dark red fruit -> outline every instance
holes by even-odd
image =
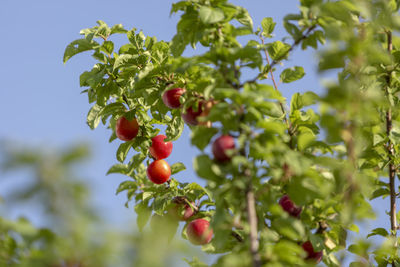
[[[189,204],[185,203],[177,203],[171,208],[170,213],[176,220],[183,221],[187,221],[188,219],[194,215],[195,211]],[[192,206],[196,205],[194,204],[196,203],[192,202]]]
[[[291,216],[299,218],[297,217],[299,217],[302,210],[302,208],[295,205],[288,195],[284,195],[280,200],[279,203],[283,209],[284,210],[290,214]]]
[[[121,117],[117,120],[115,130],[117,136],[120,140],[125,141],[129,141],[136,137],[137,135],[139,130],[139,126],[137,121],[135,118],[131,120],[126,119],[123,115],[122,117]]]
[[[212,152],[214,156],[215,159],[220,162],[224,162],[228,161],[232,158],[226,154],[226,150],[235,148],[235,142],[233,137],[228,135],[222,135],[215,140],[212,146]]]
[[[195,245],[203,245],[208,244],[211,240],[213,235],[213,231],[210,227],[210,225],[208,221],[204,219],[196,219],[189,223],[187,227],[187,235],[190,242]]]
[[[164,92],[162,99],[165,105],[168,107],[172,109],[176,109],[182,106],[179,99],[180,99],[181,95],[185,93],[185,89],[181,88],[174,88]]]
[[[151,181],[156,184],[162,184],[166,182],[170,177],[171,173],[171,169],[168,163],[165,161],[161,159],[162,160],[156,160],[154,161],[148,166],[147,171],[147,175],[150,180]]]
[[[308,260],[312,260],[316,263],[319,263],[322,259],[323,255],[323,251],[315,252],[311,242],[309,241],[308,241],[302,244],[302,248],[307,252],[307,256],[306,259]]]
[[[192,106],[188,107],[184,113],[182,113],[182,117],[186,124],[194,126],[198,124],[199,123],[197,119],[202,113],[203,111],[203,102],[199,101],[198,104],[196,112]]]
[[[162,159],[166,158],[171,154],[173,147],[173,146],[172,142],[164,142],[164,139],[167,137],[164,135],[158,135],[152,138],[152,144],[150,148],[149,149],[151,155],[156,159]]]

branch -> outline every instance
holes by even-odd
[[[302,41],[307,38],[310,33],[316,28],[316,27],[315,23],[314,25],[308,28],[307,30],[301,37],[294,41],[294,42],[285,54],[284,54],[280,57],[274,60],[273,60],[271,64],[269,64],[269,69],[266,71],[269,71],[277,64],[283,59],[291,52],[295,49],[294,48],[298,46],[301,42]],[[244,84],[249,83],[254,83],[263,75],[259,74],[258,76],[250,80],[246,81],[242,84],[240,86],[241,88]]]
[[[246,181],[247,179],[246,196],[246,205],[247,221],[249,225],[250,252],[252,257],[253,267],[261,267],[261,257],[259,253],[258,227],[255,196],[253,191],[252,174],[250,169],[246,165],[242,172],[243,175]],[[240,155],[247,158],[246,154],[245,145],[240,150]],[[240,122],[242,122],[244,118],[244,107],[242,106],[243,111],[240,116]],[[239,133],[241,134],[243,133],[243,129],[239,127]]]
[[[391,235],[395,237],[397,236],[397,232],[396,209],[396,194],[395,183],[396,169],[392,161],[395,155],[394,148],[393,144],[390,139],[387,144],[387,148],[389,156],[389,176],[390,182],[389,180],[390,196],[390,213],[391,231]],[[390,106],[386,113],[386,133],[388,137],[390,136],[392,129],[392,110]],[[387,49],[390,54],[393,48],[392,41],[392,32],[388,30],[387,35]],[[386,80],[387,84],[386,88],[387,90],[387,94],[389,94],[388,88],[390,87],[391,79],[391,73],[388,73]],[[397,241],[395,245],[397,248]]]
[[[249,238],[250,236],[250,251],[252,256],[253,266],[254,267],[261,267],[261,259],[260,255],[258,251],[259,247],[258,233],[257,224],[256,204],[250,176],[250,177],[248,177],[250,180],[247,190],[246,195],[246,206],[250,231]]]

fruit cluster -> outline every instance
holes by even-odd
[[[188,202],[185,197],[178,197],[173,200],[174,205],[168,212],[169,217],[181,221],[190,221],[187,226],[187,235],[190,242],[196,245],[204,245],[210,242],[213,235],[213,231],[210,227],[209,221],[203,218],[198,218],[191,221],[189,220],[197,212],[197,208],[194,202]],[[171,175],[171,167],[164,159],[168,157],[172,152],[173,146],[172,142],[165,142],[166,136],[161,134],[152,138],[152,143],[149,149],[149,153],[154,160],[147,168],[147,175],[150,181],[156,184],[162,184],[168,181]],[[115,131],[117,137],[123,141],[131,141],[139,134],[139,125],[136,119],[128,120],[125,116],[121,116],[117,121]],[[199,101],[196,109],[189,107],[182,115],[183,120],[189,125],[194,126],[200,124],[209,125],[209,122],[203,123],[198,121],[198,116],[207,116],[211,107],[208,101]],[[225,148],[234,148],[234,141],[232,137],[228,136],[221,136],[221,140],[217,140],[213,147],[216,159],[222,161],[230,159],[225,153]],[[179,88],[175,88],[166,91],[162,97],[164,104],[171,109],[176,109],[181,107],[180,97],[185,93],[185,89]]]
[[[186,230],[189,241],[196,245],[205,245],[211,241],[213,234],[209,221],[203,218],[198,218],[191,221],[192,216],[198,211],[195,203],[188,200],[184,197],[178,197],[173,200],[174,205],[168,212],[171,218],[181,221],[190,221],[187,226]],[[150,181],[156,184],[163,184],[169,180],[171,173],[171,169],[168,163],[164,159],[168,157],[172,152],[173,146],[172,142],[165,142],[166,136],[161,134],[152,138],[152,142],[149,151],[154,160],[147,168],[147,175]],[[214,101],[199,100],[196,107],[190,106],[182,113],[182,117],[186,124],[193,126],[200,125],[211,127],[211,122],[198,121],[200,117],[206,117],[215,103]],[[235,150],[235,141],[233,137],[225,134],[216,138],[212,145],[212,151],[215,161],[222,164],[230,161]],[[139,130],[139,126],[136,119],[128,120],[123,116],[116,122],[116,134],[118,138],[124,141],[129,141],[136,137]],[[174,88],[166,91],[162,96],[162,100],[167,107],[173,109],[178,109],[182,107],[181,96],[187,91],[182,88]],[[299,218],[303,208],[296,206],[287,194],[280,199],[279,203],[283,210],[295,218]],[[316,252],[311,242],[308,241],[302,244],[302,247],[307,254],[307,259],[312,260],[317,263],[321,261],[323,255],[322,251]]]
[[[289,214],[291,216],[296,217],[294,218],[299,218],[302,211],[302,208],[297,206],[289,197],[288,195],[284,195],[280,200],[279,203],[283,210]],[[307,255],[306,259],[314,261],[315,263],[319,263],[321,260],[323,256],[323,252],[321,251],[316,252],[311,242],[309,241],[304,242],[302,245],[303,250],[307,253]]]

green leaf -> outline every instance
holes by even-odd
[[[193,163],[193,167],[197,174],[201,177],[208,180],[218,180],[221,178],[214,174],[214,173],[211,169],[213,163],[210,158],[206,155],[200,155],[195,158]]]
[[[115,102],[117,103],[112,103],[104,107],[102,111],[100,113],[101,118],[102,116],[102,120],[103,124],[105,124],[108,117],[112,115],[117,115],[122,114],[126,111],[126,107],[121,103],[119,102]]]
[[[130,168],[135,169],[137,169],[142,162],[146,159],[146,155],[141,153],[138,153],[136,154],[131,158],[130,163]]]
[[[267,37],[271,37],[271,35],[274,30],[276,24],[271,17],[267,17],[262,20],[261,25],[263,29],[263,35]]]
[[[312,144],[315,140],[315,136],[312,132],[311,129],[310,131],[300,132],[302,133],[298,134],[298,139],[297,139],[299,150],[302,151],[304,150]]]
[[[84,39],[79,39],[72,42],[66,47],[63,58],[63,63],[65,63],[73,56],[79,53],[86,51],[92,50],[98,47],[99,47],[99,45],[96,41]]]
[[[197,257],[193,257],[193,260],[191,261],[185,258],[183,260],[187,263],[192,267],[208,267],[208,265],[200,261]]]
[[[186,169],[185,165],[183,163],[179,162],[177,163],[176,163],[172,165],[171,166],[171,173],[172,175],[182,171]]]
[[[106,175],[114,173],[127,174],[129,170],[129,166],[126,164],[116,164],[114,165],[107,171]]]
[[[110,41],[104,41],[100,48],[101,50],[102,51],[106,53],[107,55],[111,55],[113,53],[114,47],[114,43]]]
[[[238,7],[238,6],[236,7],[239,11],[238,15],[236,16],[236,20],[243,25],[247,27],[251,30],[253,31],[253,22],[251,17],[246,9],[242,7]]]
[[[145,37],[142,31],[141,31],[137,34],[135,34],[136,29],[135,28],[127,32],[127,36],[130,42],[134,45],[137,50],[141,50],[142,49],[144,45]]]
[[[288,56],[288,53],[291,47],[289,44],[283,43],[281,41],[277,41],[269,45],[267,49],[272,59],[276,61],[282,60]]]
[[[305,75],[304,69],[302,67],[295,66],[295,67],[286,69],[281,73],[280,78],[283,83],[290,83],[300,79]]]
[[[128,180],[126,181],[125,181],[121,183],[120,184],[116,191],[116,195],[117,195],[121,192],[127,190],[136,190],[137,188],[137,183],[134,181]]]
[[[190,183],[184,187],[184,191],[193,193],[195,198],[200,198],[205,194],[210,199],[208,200],[212,200],[212,197],[210,191],[196,183]]]
[[[116,153],[116,157],[119,162],[123,163],[126,158],[127,155],[129,151],[133,144],[133,141],[127,141],[129,142],[125,142],[120,145]]]
[[[87,123],[89,127],[93,130],[94,129],[98,126],[99,123],[101,118],[100,114],[104,107],[101,106],[97,104],[95,104],[89,111],[87,117]]]
[[[387,237],[389,234],[386,229],[382,228],[376,228],[372,230],[370,234],[367,235],[367,239],[368,238],[375,235],[379,235],[385,237]]]
[[[135,210],[137,214],[137,224],[140,231],[142,231],[144,227],[147,223],[150,217],[152,212],[150,208],[147,206],[147,202],[140,202],[135,206]]]
[[[100,38],[106,39],[108,38],[111,32],[111,30],[108,26],[104,21],[98,20],[97,23],[100,26],[98,26],[96,31],[95,34],[97,37],[102,37]]]
[[[293,94],[290,105],[291,109],[291,113],[292,113],[296,110],[299,110],[304,107],[307,106],[315,104],[316,102],[319,98],[319,96],[312,92],[307,92],[302,95],[298,93]]]
[[[201,21],[205,24],[211,24],[216,23],[223,20],[224,18],[224,14],[222,10],[215,8],[208,7],[206,6],[201,6],[199,10],[199,16]]]
[[[114,70],[118,68],[124,67],[128,67],[134,65],[135,61],[139,56],[137,55],[123,54],[119,56],[118,56],[115,61],[113,67]]]
[[[200,127],[196,127],[192,130],[191,135],[191,143],[201,150],[205,150],[204,149],[210,142],[211,138],[219,131],[215,128]]]
[[[110,35],[112,34],[121,33],[127,33],[127,32],[126,28],[125,30],[122,24],[117,24],[113,26],[112,26],[111,30]]]
[[[184,127],[184,122],[181,116],[174,116],[174,117],[171,123],[168,124],[166,131],[167,140],[164,141],[174,141],[178,139],[181,135],[183,131]]]
[[[382,197],[384,198],[390,195],[390,190],[387,188],[378,188],[378,189],[374,191],[370,199],[371,200],[376,199],[374,198]]]
[[[178,32],[172,39],[170,47],[171,48],[171,52],[174,57],[179,57],[184,51],[186,47],[187,43],[185,40],[184,36],[182,33]]]

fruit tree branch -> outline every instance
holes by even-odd
[[[258,251],[259,247],[258,233],[257,224],[256,204],[252,185],[251,180],[250,180],[246,193],[246,206],[248,218],[248,221],[250,229],[249,238],[250,236],[250,251],[252,256],[253,266],[254,267],[261,267],[261,260],[260,255]],[[251,179],[251,176],[247,178]],[[247,177],[246,173],[245,174]]]
[[[386,133],[389,138],[387,144],[387,148],[389,155],[389,176],[390,182],[389,180],[390,196],[390,213],[391,231],[391,235],[395,237],[397,236],[397,232],[396,209],[396,194],[395,183],[396,169],[393,162],[394,154],[394,148],[393,144],[390,139],[390,135],[392,130],[392,111],[390,106],[386,113]],[[388,30],[387,35],[387,49],[390,54],[393,48],[392,41],[392,32]],[[391,75],[389,72],[386,78],[387,86],[387,93],[389,93],[388,87],[390,87],[391,79]],[[397,242],[395,244],[397,247]]]

